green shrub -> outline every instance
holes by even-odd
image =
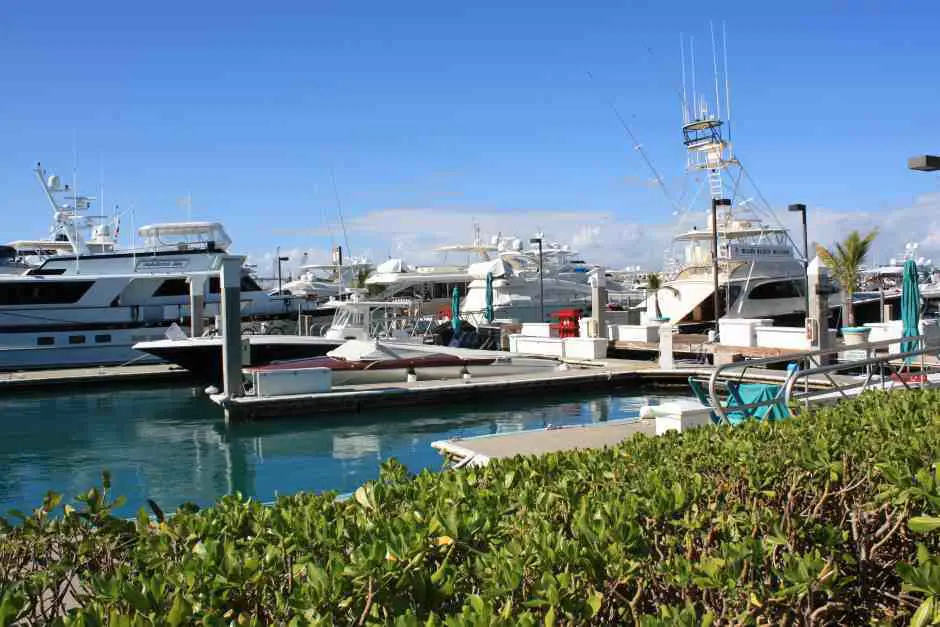
[[[940,398],[936,391],[874,394],[786,422],[712,428],[654,438],[638,436],[613,449],[498,461],[484,468],[410,476],[398,462],[386,462],[377,481],[361,486],[350,500],[337,501],[334,494],[300,494],[281,498],[271,507],[233,495],[202,511],[187,507],[157,523],[142,512],[135,523],[110,517],[108,486],[86,493],[77,511],[63,506],[55,495],[13,527],[5,524],[0,552],[0,625],[19,620],[87,625],[186,624],[222,625],[303,624],[475,625],[556,624],[927,624],[940,621]]]

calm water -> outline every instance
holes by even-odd
[[[99,483],[102,469],[111,471],[115,492],[128,498],[122,513],[131,515],[150,497],[168,512],[185,500],[206,504],[234,490],[267,501],[280,494],[331,489],[346,493],[376,476],[380,462],[394,456],[412,470],[442,467],[442,458],[429,446],[432,441],[455,435],[470,436],[566,424],[580,424],[635,417],[644,402],[664,399],[661,395],[564,397],[545,402],[401,409],[357,415],[314,416],[225,426],[219,409],[196,390],[176,386],[81,393],[25,395],[0,399],[0,515],[11,508],[26,509],[36,506],[49,489],[70,497]]]

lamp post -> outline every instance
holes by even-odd
[[[543,241],[542,237],[530,238],[530,244],[537,244],[539,252],[538,261],[539,290],[540,294],[539,305],[539,321],[544,323],[544,302],[543,279]]]
[[[919,155],[908,159],[908,168],[912,170],[931,172],[940,170],[940,156],[932,155]]]
[[[717,217],[717,211],[719,206],[731,206],[731,200],[726,198],[720,199],[713,198],[711,206],[712,251],[713,294],[714,324],[714,332],[717,340],[719,336],[720,299],[719,288],[718,236]]]
[[[797,203],[788,205],[789,212],[801,212],[803,235],[803,249],[804,259],[803,263],[804,269],[804,291],[805,309],[806,317],[809,317],[809,291],[808,268],[809,259],[808,256],[808,237],[807,222],[806,205],[801,203]]]
[[[285,261],[289,261],[289,256],[280,256],[279,247],[276,249],[277,265],[278,291],[278,295],[280,296],[282,291],[282,273],[281,264]]]

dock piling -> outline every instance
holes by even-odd
[[[240,302],[240,290],[242,257],[234,256],[227,256],[222,259],[220,284],[222,289],[221,309],[222,313],[223,348],[223,377],[224,387],[223,392],[227,399],[243,396],[242,373],[241,319]]]
[[[200,337],[203,332],[203,323],[205,300],[205,276],[196,274],[188,276],[190,304],[190,337]]]

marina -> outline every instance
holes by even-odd
[[[19,4],[7,12],[4,131],[0,281],[0,625],[89,624],[373,625],[940,624],[940,264],[940,155],[909,153],[940,145],[932,114],[936,7],[884,11],[727,5],[719,16],[685,0],[667,6],[307,6],[229,6],[210,0],[180,10],[163,6],[78,7]]]

